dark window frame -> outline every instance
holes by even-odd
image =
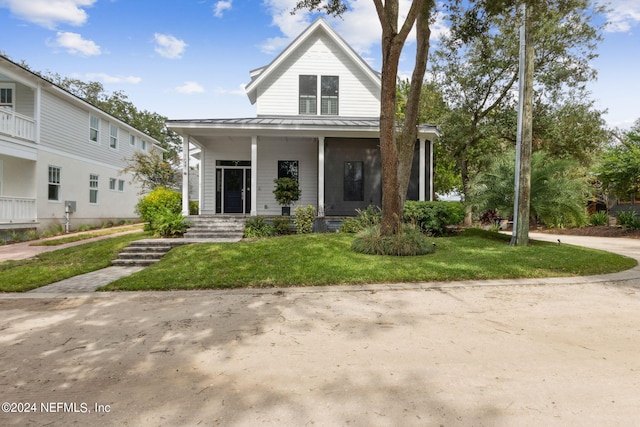
[[[364,186],[365,182],[364,171],[364,161],[345,161],[343,171],[343,201],[364,201]]]

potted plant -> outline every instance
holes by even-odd
[[[290,207],[293,202],[299,200],[301,193],[299,186],[298,181],[292,178],[286,177],[274,179],[275,187],[273,192],[276,200],[282,207],[282,215],[290,215]]]

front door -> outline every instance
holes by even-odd
[[[244,177],[245,173],[244,169],[224,169],[224,176],[223,180],[224,184],[224,213],[244,213]]]

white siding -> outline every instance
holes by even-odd
[[[281,207],[275,200],[273,192],[275,186],[274,181],[278,175],[277,166],[279,160],[297,160],[299,164],[299,181],[301,192],[301,199],[296,202],[294,207],[312,205],[317,207],[317,141],[307,138],[269,138],[259,137],[258,142],[258,178],[257,211],[259,215],[281,215]]]
[[[299,75],[317,75],[319,82],[322,75],[339,76],[339,115],[347,117],[379,117],[379,89],[370,79],[365,77],[361,70],[330,38],[315,35],[300,46],[298,51],[293,54],[282,64],[258,87],[257,110],[257,115],[299,115],[298,102]]]

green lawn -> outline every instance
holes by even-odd
[[[636,266],[635,260],[610,253],[572,246],[534,241],[530,247],[512,247],[508,245],[509,236],[471,229],[456,237],[434,238],[437,247],[436,254],[412,257],[373,256],[354,253],[349,248],[354,235],[342,234],[324,234],[298,235],[235,243],[194,244],[175,248],[156,265],[106,286],[105,290],[158,290],[253,287],[303,286],[350,284],[513,278],[553,277],[579,275],[590,275],[621,271]]]
[[[7,261],[0,263],[0,292],[21,292],[26,291],[61,280],[81,274],[107,267],[120,251],[132,241],[148,237],[147,233],[140,232],[120,236],[50,252],[43,253],[32,259],[17,261]]]

